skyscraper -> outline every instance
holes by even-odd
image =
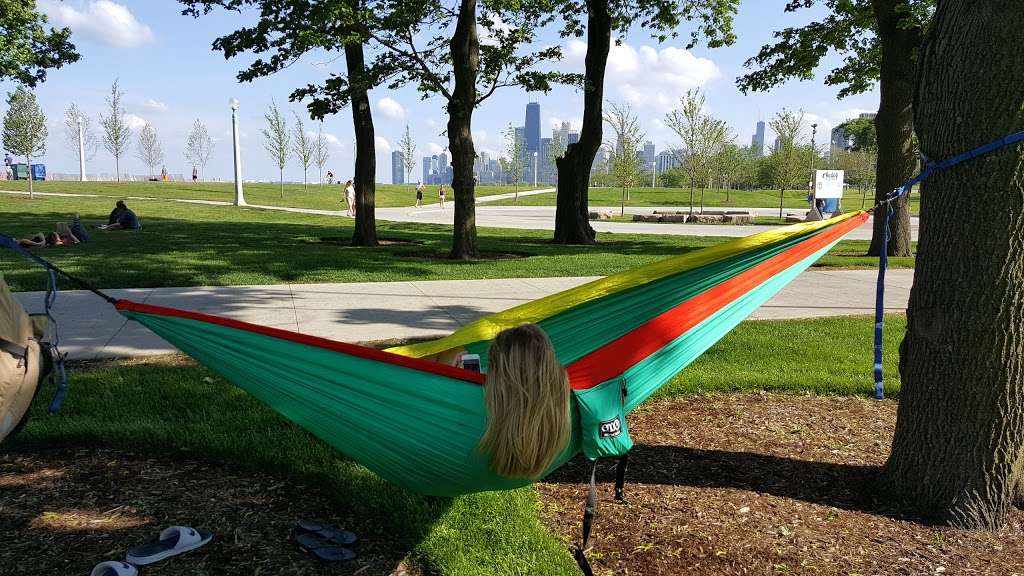
[[[752,138],[752,145],[753,152],[756,157],[760,157],[764,155],[765,139],[765,121],[758,121],[756,125],[756,131]]]
[[[680,165],[679,160],[675,153],[669,150],[666,150],[656,155],[656,163],[657,173],[661,174],[679,166]]]
[[[391,156],[392,168],[392,184],[405,184],[404,177],[405,172],[404,167],[404,156],[400,150],[393,151]]]
[[[540,120],[540,105],[536,102],[527,103],[526,114],[524,129],[525,143],[526,150],[531,157],[533,152],[539,152],[541,135]]]
[[[431,161],[431,157],[422,157],[422,177],[421,182],[425,185],[430,183]]]
[[[541,138],[540,147],[538,158],[539,163],[538,178],[538,182],[553,182],[554,164],[550,157],[551,153],[551,148],[552,138]]]
[[[655,143],[648,141],[643,145],[643,150],[641,155],[644,169],[649,169],[655,161],[656,153]]]
[[[580,135],[578,131],[569,131],[567,137],[567,144],[571,144],[578,143]]]

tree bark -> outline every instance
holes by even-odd
[[[472,259],[479,256],[475,220],[475,185],[473,175],[473,163],[476,155],[471,130],[472,115],[476,104],[477,93],[476,86],[479,63],[479,44],[476,25],[476,0],[461,0],[457,23],[450,45],[455,81],[447,107],[449,114],[448,128],[449,150],[452,155],[454,206],[453,244],[449,257],[453,259]]]
[[[355,213],[355,225],[351,242],[353,246],[378,246],[375,219],[375,172],[376,168],[375,135],[371,109],[365,82],[366,71],[362,44],[346,44],[344,48],[349,79],[349,93],[356,144],[356,152],[354,172],[354,183],[356,200]]]
[[[892,452],[882,475],[886,488],[898,500],[913,503],[922,514],[963,527],[1000,527],[1021,485],[1024,463],[1024,145],[1000,149],[931,176],[921,197],[921,222],[915,278],[909,302],[907,332],[901,347],[900,369],[902,388]],[[915,121],[922,151],[931,158],[945,159],[1024,128],[1024,44],[1017,41],[1024,26],[1024,7],[1011,0],[941,0],[921,54],[915,104]]]
[[[592,165],[603,140],[603,95],[604,79],[611,42],[611,17],[607,0],[588,0],[587,43],[587,52],[585,60],[584,105],[583,121],[578,142],[568,145],[563,156],[556,159],[557,173],[557,192],[555,226],[553,242],[560,244],[595,244],[596,233],[589,223],[589,211],[588,190]]]
[[[905,27],[901,24],[906,17],[900,10],[906,8],[906,0],[872,0],[882,52],[880,67],[880,105],[875,121],[878,151],[876,169],[876,202],[881,202],[894,189],[914,176],[918,163],[913,144],[914,117],[913,102],[916,71],[916,52],[922,41],[921,27]],[[889,256],[911,256],[910,214],[906,196],[891,204],[891,209],[881,205],[874,213],[873,234],[868,254],[876,256],[880,253],[888,209],[893,211],[889,224],[890,236],[888,251]]]

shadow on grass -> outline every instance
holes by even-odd
[[[626,481],[626,498],[628,502],[629,484],[684,486],[699,488],[731,488],[782,497],[841,509],[891,517],[895,519],[930,524],[928,519],[887,501],[877,492],[880,467],[810,461],[755,453],[697,449],[692,447],[638,444],[631,450]],[[590,463],[581,457],[577,457],[543,480],[550,483],[582,483],[590,470]],[[609,459],[608,466],[599,467],[600,482],[614,482],[614,460]]]

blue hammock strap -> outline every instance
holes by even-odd
[[[885,206],[884,232],[881,241],[877,282],[874,331],[874,363],[875,397],[880,400],[884,398],[883,342],[884,338],[884,304],[885,278],[888,261],[888,245],[890,238],[890,222],[893,211],[890,207],[894,201],[910,193],[914,185],[922,182],[936,172],[948,169],[961,163],[1014,144],[1024,141],[1024,131],[1019,131],[945,160],[937,162],[922,154],[925,166],[921,173],[894,189],[885,199],[874,206],[872,210]]]
[[[104,294],[87,283],[65,272],[51,263],[20,246],[16,239],[6,235],[0,234],[0,248],[7,248],[40,265],[47,271],[47,287],[44,299],[44,312],[51,326],[49,346],[54,368],[52,376],[56,386],[54,397],[49,408],[49,413],[54,414],[58,412],[66,395],[68,386],[68,377],[65,365],[66,355],[60,351],[60,341],[58,323],[52,312],[58,293],[57,277],[58,273],[74,283],[94,293],[112,304],[116,304],[116,299]]]

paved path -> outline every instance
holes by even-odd
[[[593,277],[445,281],[289,285],[109,290],[112,297],[197,311],[343,341],[358,342],[442,336],[479,317],[590,281]],[[112,307],[87,291],[61,291],[54,310],[61,327],[62,349],[75,359],[141,356],[174,352],[174,348],[139,324],[125,321]],[[870,270],[840,271],[810,271],[806,272],[753,314],[755,318],[796,318],[873,313],[875,272]],[[914,271],[896,269],[887,274],[887,310],[905,310]],[[41,310],[42,292],[16,294],[29,311]]]
[[[699,224],[671,224],[593,221],[592,226],[599,232],[611,233],[698,236],[741,237],[772,229],[779,226],[755,225],[744,226]],[[481,227],[524,229],[553,230],[554,226],[555,206],[524,206],[498,207],[478,206],[476,210],[476,224]],[[454,214],[452,206],[441,210],[437,204],[429,204],[422,207],[376,208],[376,219],[383,220],[452,225]],[[287,207],[249,204],[250,208],[341,217],[348,217],[345,211]],[[127,196],[131,200],[154,200],[220,206],[231,206],[230,202],[208,200],[137,197]],[[844,237],[851,240],[870,240],[872,233],[870,221]],[[626,207],[626,213],[650,214],[654,211],[680,211],[681,207]],[[107,197],[102,195],[35,192],[37,195],[69,197],[79,196],[94,197]],[[777,214],[777,208],[741,208],[763,215]],[[911,232],[913,241],[918,239],[918,217],[911,217]],[[507,193],[477,199],[478,204],[510,197]],[[591,211],[618,211],[619,207],[591,207]],[[550,192],[550,189],[527,192],[520,192],[520,196]],[[791,208],[783,211],[794,215],[803,214],[804,210]],[[0,191],[0,194],[28,195],[27,192]],[[706,210],[724,209],[707,207]]]

